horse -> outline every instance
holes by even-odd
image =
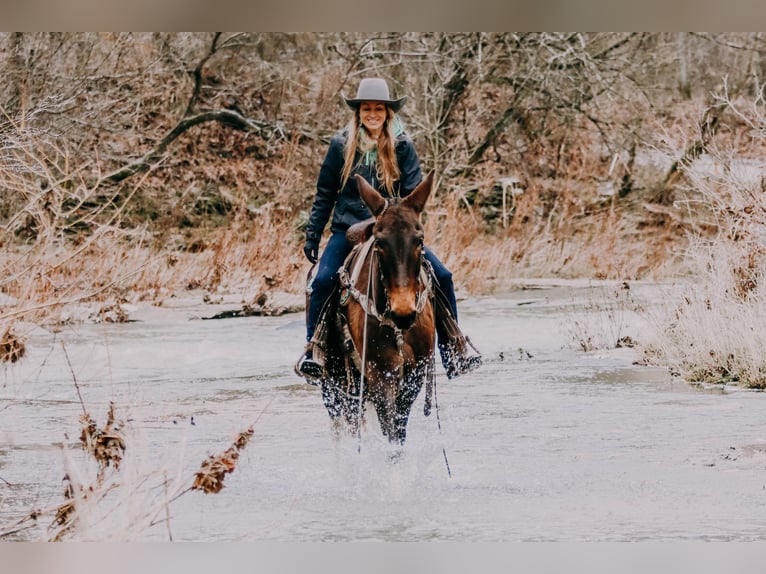
[[[426,381],[427,389],[424,410],[426,417],[430,412],[434,375],[435,324],[431,274],[424,256],[424,232],[420,217],[433,187],[433,171],[405,198],[385,198],[360,176],[355,176],[361,198],[374,216],[349,228],[346,236],[355,246],[339,273],[339,287],[329,303],[324,327],[328,329],[325,353],[325,376],[320,382],[324,404],[337,429],[342,423],[350,433],[358,432],[368,401],[374,408],[383,434],[393,445],[404,445],[411,408]]]

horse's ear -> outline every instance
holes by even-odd
[[[377,216],[381,213],[385,206],[386,202],[382,195],[369,184],[363,177],[358,174],[355,174],[358,189],[360,196],[368,207],[369,207],[373,215]]]
[[[411,193],[406,196],[402,203],[408,205],[418,213],[422,212],[429,196],[432,190],[433,184],[434,170],[431,170],[426,177]]]

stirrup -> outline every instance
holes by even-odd
[[[304,353],[295,365],[294,369],[297,375],[305,379],[308,384],[319,385],[324,375],[324,365],[313,357],[313,345],[310,344],[306,349]]]

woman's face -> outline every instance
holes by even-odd
[[[362,101],[359,108],[360,120],[362,124],[373,138],[377,139],[380,135],[387,115],[387,105],[381,102],[371,101]]]

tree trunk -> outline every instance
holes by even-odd
[[[679,91],[683,98],[687,100],[691,98],[691,88],[688,75],[688,51],[686,45],[687,32],[678,32],[678,46],[679,68]]]
[[[23,52],[23,32],[15,32],[10,35],[9,45],[9,49],[11,65],[11,74],[6,78],[9,83],[9,93],[5,108],[10,117],[14,118],[18,117],[23,123],[27,105],[27,69]]]

